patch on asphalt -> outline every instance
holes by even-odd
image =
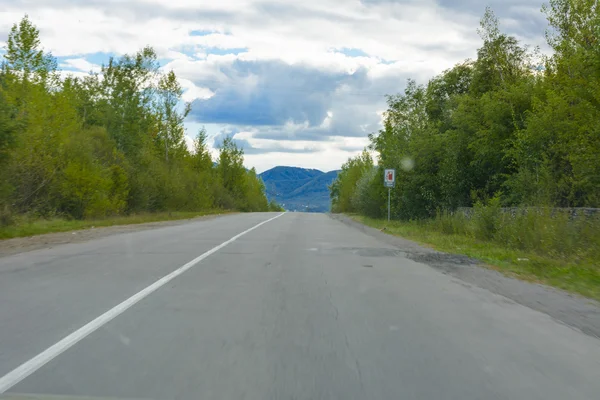
[[[427,264],[432,264],[436,265],[441,264],[455,264],[458,268],[462,265],[477,265],[480,263],[479,261],[463,255],[458,255],[445,253],[431,252],[424,253],[410,252],[405,252],[406,257],[414,261]]]
[[[466,256],[435,252],[411,252],[404,252],[405,257],[413,261],[431,266],[439,270],[445,274],[455,274],[468,267],[476,266],[481,264],[481,262],[475,259],[470,258]]]
[[[347,253],[351,253],[363,257],[394,257],[405,254],[404,252],[396,249],[384,248],[372,248],[350,247],[340,247],[333,250],[338,250]]]

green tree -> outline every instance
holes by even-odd
[[[520,195],[521,202],[529,203],[540,202],[562,206],[589,206],[596,207],[600,205],[600,164],[596,161],[600,150],[600,53],[598,43],[600,20],[596,0],[552,0],[544,9],[550,23],[547,38],[554,51],[554,55],[545,61],[545,71],[534,97],[532,110],[526,122],[526,128],[520,133],[514,150],[511,154],[518,171],[509,180],[509,188]]]
[[[151,47],[146,47],[133,56],[126,54],[117,60],[111,57],[107,65],[102,66],[101,74],[102,78],[100,87],[99,106],[103,111],[103,125],[115,140],[119,150],[134,157],[141,153],[149,139],[155,138],[160,135],[157,122],[158,116],[153,113],[152,104],[155,98],[156,89],[154,83],[159,74],[159,66],[155,52]]]
[[[157,90],[158,101],[156,102],[156,106],[158,117],[158,128],[159,132],[157,138],[164,148],[165,156],[165,161],[169,162],[169,150],[181,151],[185,144],[183,122],[185,118],[189,113],[191,109],[191,104],[186,103],[182,112],[178,112],[177,108],[181,98],[183,91],[174,72],[171,70],[167,74],[160,77]]]
[[[225,189],[238,204],[244,206],[239,202],[243,201],[243,197],[245,180],[244,181],[245,169],[243,163],[243,150],[237,146],[232,137],[226,137],[219,147],[219,159],[217,169],[220,179]]]
[[[354,212],[356,211],[352,201],[353,195],[356,188],[356,184],[365,172],[370,171],[373,167],[373,161],[369,153],[365,150],[361,155],[349,159],[342,167],[336,179],[332,183],[330,187],[330,195],[332,202],[332,212]]]
[[[6,49],[4,56],[3,69],[5,73],[9,72],[18,74],[24,83],[32,80],[36,83],[45,83],[51,73],[56,70],[56,61],[51,54],[45,54],[41,48],[41,43],[39,37],[39,30],[32,24],[27,15],[18,24],[14,24],[9,32]]]
[[[285,210],[282,206],[277,203],[275,199],[271,199],[268,204],[268,211],[275,212],[281,212],[285,211]]]
[[[195,170],[199,173],[212,170],[213,164],[212,158],[209,149],[207,142],[207,135],[206,130],[203,128],[199,130],[194,141],[194,152],[192,156],[192,163]]]
[[[384,193],[383,186],[383,174],[379,167],[372,167],[371,169],[366,170],[358,180],[351,200],[352,202],[353,209],[362,214],[371,217],[381,217],[383,214],[383,210],[387,204],[387,199]]]
[[[10,151],[14,144],[17,131],[17,128],[15,120],[16,114],[16,109],[8,101],[4,90],[2,87],[2,82],[0,79],[0,167],[4,164],[10,155]]]
[[[8,102],[3,83],[2,76],[0,76],[0,210],[7,206],[6,200],[12,191],[12,186],[10,183],[10,176],[7,166],[10,162],[10,157],[15,145],[18,128],[16,121],[16,108]]]

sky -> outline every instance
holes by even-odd
[[[213,149],[228,135],[244,148],[246,166],[261,172],[277,165],[285,165],[319,169],[326,171],[337,169],[350,157],[360,152],[368,142],[368,134],[380,130],[382,114],[386,108],[385,95],[402,92],[409,77],[423,84],[437,74],[468,58],[474,58],[481,41],[477,34],[478,22],[489,5],[500,19],[501,29],[528,44],[543,46],[546,21],[540,10],[544,0],[295,0],[262,1],[248,0],[4,0],[0,17],[0,42],[5,41],[10,27],[26,14],[39,29],[43,47],[57,57],[61,70],[76,75],[97,71],[110,57],[135,52],[147,45],[156,49],[163,70],[174,70],[185,90],[184,100],[192,103],[192,110],[185,122],[188,142],[204,126]]]

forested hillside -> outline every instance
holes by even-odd
[[[277,166],[261,173],[260,176],[265,183],[267,194],[274,197],[285,196],[323,173],[324,172],[314,169],[310,169],[295,167],[281,166]]]
[[[147,47],[134,54],[108,59],[99,73],[80,78],[60,76],[55,57],[43,51],[38,31],[27,16],[10,30],[0,72],[0,210],[2,223],[10,224],[15,215],[26,213],[39,216],[60,216],[74,218],[101,217],[126,213],[219,208],[256,211],[269,209],[262,182],[253,170],[247,171],[243,166],[243,152],[228,138],[222,143],[218,160],[214,164],[208,151],[205,132],[201,131],[196,136],[194,152],[185,145],[183,120],[190,111],[190,105],[182,102],[182,89],[173,71],[161,71],[154,49]]]
[[[552,0],[543,10],[550,22],[546,37],[553,54],[544,55],[502,32],[492,11],[488,9],[481,21],[479,32],[482,42],[475,60],[466,60],[421,85],[410,80],[404,92],[390,96],[382,130],[370,136],[370,149],[377,153],[377,168],[367,152],[348,161],[331,188],[332,209],[341,212],[357,212],[374,217],[383,216],[387,205],[387,190],[383,188],[383,168],[397,168],[397,185],[392,191],[392,217],[396,219],[416,219],[434,216],[437,210],[453,210],[461,206],[471,206],[478,202],[509,206],[600,207],[600,11],[596,0]]]
[[[338,171],[332,171],[325,173],[321,171],[313,169],[307,169],[295,167],[278,166],[260,174],[260,178],[264,181],[268,198],[282,205],[286,210],[293,211],[322,212],[326,212],[330,210],[329,190],[328,187],[337,176]]]

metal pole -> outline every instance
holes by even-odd
[[[390,220],[390,198],[391,188],[388,187],[388,223]]]

